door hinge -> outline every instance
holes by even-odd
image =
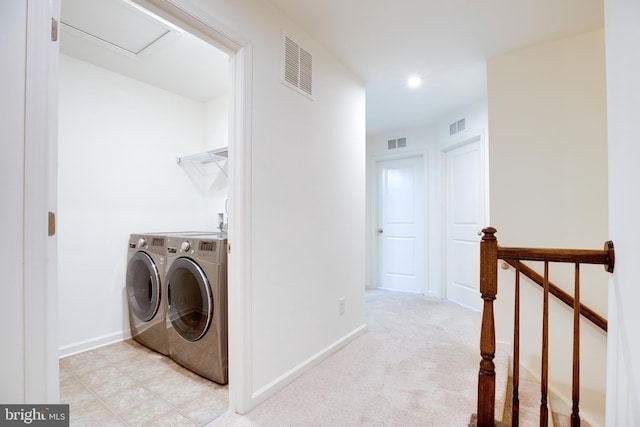
[[[58,40],[58,21],[54,18],[52,16],[51,21],[51,40],[54,41],[54,42]]]
[[[227,253],[230,254],[231,252],[231,246],[229,242],[227,245]]]
[[[51,212],[48,212],[48,236],[50,237],[55,235],[56,231],[56,218],[55,213]]]

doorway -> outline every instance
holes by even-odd
[[[482,301],[479,294],[479,252],[480,232],[485,222],[485,184],[482,148],[482,138],[478,136],[468,140],[445,152],[445,193],[446,203],[445,207],[446,229],[446,295],[449,300],[480,311]]]
[[[411,157],[377,161],[377,168],[377,219],[378,287],[406,292],[425,293],[426,288],[425,277],[426,252],[425,238],[426,198],[424,156]]]
[[[176,12],[168,2],[159,1],[154,3],[156,12],[162,12],[163,16],[173,17],[180,26],[192,30],[189,22],[195,22],[200,26],[194,32],[210,41],[217,38],[224,41],[217,44],[223,47],[225,52],[230,55],[231,75],[227,82],[230,86],[229,101],[229,123],[233,124],[228,131],[230,174],[236,184],[229,187],[229,211],[237,215],[237,220],[233,222],[235,228],[229,230],[230,237],[234,235],[238,237],[234,242],[234,256],[229,256],[229,280],[235,284],[229,295],[229,306],[234,307],[238,297],[246,292],[244,267],[239,264],[237,258],[241,256],[246,260],[245,243],[249,237],[244,230],[247,206],[245,197],[251,197],[247,189],[239,190],[246,181],[247,168],[251,166],[246,161],[249,148],[246,131],[246,120],[250,106],[250,94],[244,90],[250,80],[250,73],[247,64],[250,60],[250,50],[234,43],[226,37],[219,36],[215,29],[203,25],[194,18],[190,21],[184,11]],[[113,147],[109,144],[105,144],[102,151],[86,156],[87,152],[79,156],[79,163],[84,161],[87,173],[96,173],[91,167],[91,162],[101,162],[100,153],[108,153]],[[236,390],[236,404],[230,403],[233,409],[241,408],[248,399],[242,376],[234,378],[239,378],[239,386]],[[230,309],[230,317],[238,316],[229,335],[234,335],[233,331],[242,331],[246,324],[245,319],[247,315],[239,314],[236,310]],[[232,356],[235,365],[244,366],[247,354],[243,347],[236,356]],[[153,170],[158,165],[141,162],[138,167]],[[96,239],[90,244],[105,247],[105,240]],[[230,354],[238,349],[232,337],[230,341]],[[162,208],[164,200],[156,200],[156,208]],[[121,168],[118,173],[125,174],[131,168]],[[183,173],[175,164],[173,157],[171,163],[179,173]],[[129,200],[132,206],[138,206],[133,198]],[[111,176],[107,175],[101,178],[108,181]],[[88,185],[87,191],[97,191]],[[237,373],[243,373],[244,369],[236,369]],[[149,179],[148,184],[154,185],[153,179]],[[54,194],[58,188],[49,188]],[[110,251],[102,251],[103,256]],[[93,114],[100,114],[96,110]],[[113,160],[109,155],[109,161]],[[241,93],[242,97],[237,96]]]

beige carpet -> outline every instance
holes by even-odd
[[[471,415],[475,411],[479,360],[479,336],[480,314],[446,301],[429,299],[419,295],[378,290],[366,293],[367,333],[308,372],[267,401],[244,416],[228,413],[213,422],[210,427],[245,426],[332,426],[467,426]]]

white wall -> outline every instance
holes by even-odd
[[[433,297],[442,298],[446,296],[445,288],[444,219],[444,196],[443,191],[444,153],[448,148],[479,135],[485,135],[487,127],[487,111],[486,100],[482,100],[452,112],[436,122],[421,128],[399,130],[394,132],[367,136],[367,192],[369,204],[367,210],[367,287],[377,287],[377,255],[375,249],[378,225],[376,221],[377,214],[376,197],[377,188],[376,165],[378,161],[399,156],[421,155],[425,158],[426,200],[426,259],[424,264],[426,275],[425,294]],[[387,141],[399,137],[407,137],[407,148],[388,150]],[[466,130],[450,136],[449,131],[449,124],[457,121],[463,117],[466,121]]]
[[[61,354],[66,354],[123,338],[129,334],[127,307],[124,288],[128,237],[130,233],[214,229],[214,213],[206,210],[203,198],[176,161],[175,157],[202,152],[212,138],[206,124],[206,105],[168,92],[61,54],[59,120],[59,182],[58,197],[60,343]],[[222,122],[226,129],[226,113]]]
[[[600,249],[608,238],[607,225],[607,137],[604,53],[604,33],[600,30],[512,52],[488,60],[488,99],[490,139],[489,149],[490,177],[490,215],[500,246],[580,248]],[[581,362],[582,376],[581,413],[596,425],[603,424],[606,353],[606,334],[583,321]],[[570,397],[571,367],[571,353],[571,311],[555,301],[551,306],[550,379],[555,389]],[[539,373],[541,293],[537,287],[525,285],[521,299],[526,302],[521,315],[521,359],[526,369]],[[605,318],[607,313],[607,276],[601,266],[584,266],[582,270],[581,300]],[[496,332],[498,340],[510,344],[512,340],[513,272],[500,270],[498,296],[496,304]],[[573,295],[573,277],[571,269],[551,266],[551,280]],[[556,405],[553,410],[564,410]]]
[[[0,156],[3,160],[3,166],[0,170],[0,199],[3,207],[0,211],[0,221],[2,233],[10,244],[0,246],[0,264],[3,280],[0,284],[0,301],[4,302],[4,308],[0,312],[0,322],[4,325],[12,325],[3,330],[2,335],[3,347],[12,351],[3,351],[0,355],[0,375],[2,382],[0,389],[0,402],[9,403],[21,403],[25,393],[24,374],[24,355],[23,270],[24,255],[23,251],[24,159],[25,142],[24,127],[25,117],[24,112],[26,26],[27,2],[3,2],[0,8],[0,23],[3,29],[2,36],[3,40],[0,44],[0,55],[3,59],[3,76],[0,80],[0,89],[3,94],[0,98],[0,133],[2,140],[0,144]],[[13,43],[5,43],[9,39]]]
[[[607,71],[607,98],[609,129],[609,231],[616,248],[616,260],[615,271],[609,285],[609,345],[607,378],[607,426],[628,427],[638,425],[640,418],[640,342],[638,338],[640,292],[638,266],[640,250],[635,232],[640,214],[640,200],[638,194],[640,147],[637,142],[637,118],[640,114],[640,84],[637,79],[640,74],[640,54],[638,47],[640,28],[637,23],[640,16],[640,3],[632,0],[605,0],[606,63]]]
[[[364,282],[365,100],[364,85],[329,52],[267,2],[252,0],[238,2],[194,0],[182,0],[177,3],[214,27],[233,28],[239,39],[251,45],[253,77],[251,84],[252,112],[251,224],[251,271],[250,294],[245,296],[251,303],[250,330],[246,331],[251,367],[244,373],[250,384],[249,408],[266,398],[285,383],[362,331],[364,327]],[[308,100],[280,83],[281,30],[286,31],[314,55],[314,77],[315,101]],[[338,299],[346,298],[346,314],[338,315]],[[106,291],[110,304],[116,299],[114,288]],[[94,157],[101,153],[111,160],[114,154],[103,151],[89,153]],[[20,229],[20,223],[15,219],[6,225]],[[116,245],[109,243],[110,251],[115,257]],[[96,220],[95,227],[104,225]]]
[[[245,372],[251,387],[250,407],[262,401],[280,387],[364,329],[364,276],[365,100],[364,85],[330,53],[268,2],[255,0],[232,2],[221,0],[183,0],[175,2],[215,27],[224,26],[252,47],[251,187],[251,272],[250,295],[245,295],[251,302],[249,341],[252,363]],[[280,83],[282,30],[313,54],[315,100],[310,100]],[[338,302],[343,296],[346,301],[346,314],[339,316]]]

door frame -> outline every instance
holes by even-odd
[[[371,158],[370,168],[370,213],[371,223],[367,234],[367,238],[370,242],[369,248],[371,248],[369,260],[371,282],[370,287],[374,289],[378,288],[380,284],[380,271],[378,267],[379,247],[377,233],[377,229],[379,225],[379,213],[378,202],[379,186],[378,167],[381,162],[393,160],[399,160],[413,158],[422,158],[423,165],[424,207],[425,205],[423,234],[424,244],[424,272],[423,276],[425,281],[423,290],[425,295],[429,295],[429,277],[427,273],[429,271],[430,253],[431,245],[428,238],[430,221],[429,196],[429,159],[427,150],[417,150],[411,152],[376,155]]]
[[[229,392],[229,405],[231,410],[243,414],[253,408],[252,382],[253,353],[251,344],[252,330],[251,231],[251,202],[252,198],[251,175],[251,162],[252,60],[252,46],[247,39],[237,34],[217,19],[204,11],[175,5],[172,0],[133,0],[140,5],[196,35],[229,54],[230,61],[229,132],[229,225],[228,235],[229,247],[234,249],[228,253],[228,283],[233,285],[228,288]]]
[[[55,234],[49,237],[48,212],[55,213],[57,206],[57,159],[58,43],[52,40],[52,18],[59,22],[59,1],[43,2],[28,0],[27,5],[26,39],[25,111],[24,122],[24,147],[23,268],[24,376],[23,402],[59,402],[57,266],[57,239]]]
[[[441,226],[444,231],[442,238],[442,260],[441,269],[442,273],[441,290],[441,295],[448,300],[447,286],[448,282],[448,221],[447,198],[447,172],[446,157],[447,153],[477,141],[480,141],[481,163],[483,179],[484,198],[483,215],[485,224],[490,224],[489,213],[489,176],[488,153],[488,146],[485,128],[463,139],[459,140],[448,146],[442,148],[440,153],[441,163],[441,196],[441,217],[442,219]]]
[[[26,55],[27,59],[25,125],[24,250],[24,302],[25,382],[24,401],[59,402],[57,251],[56,236],[48,237],[46,212],[56,213],[57,189],[57,144],[59,48],[56,54],[51,54],[51,18],[60,21],[60,0],[48,2],[28,0]],[[252,408],[251,295],[251,169],[252,47],[249,41],[235,33],[213,17],[201,10],[178,6],[171,0],[134,0],[137,4],[182,27],[229,54],[230,58],[229,135],[229,158],[230,164],[229,205],[230,209],[229,248],[234,247],[228,258],[229,288],[229,402],[231,411],[246,413]]]

